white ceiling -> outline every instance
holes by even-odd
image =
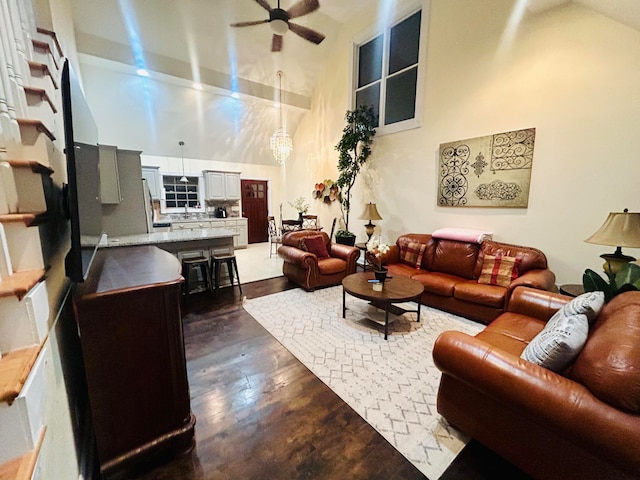
[[[70,0],[78,51],[95,59],[106,59],[105,64],[145,65],[152,71],[189,81],[194,80],[228,90],[236,90],[258,98],[273,100],[278,84],[277,71],[282,70],[283,103],[297,107],[290,130],[295,132],[295,119],[310,106],[310,99],[317,80],[326,69],[342,24],[381,2],[393,2],[402,8],[418,0],[320,0],[320,9],[292,21],[323,33],[327,38],[319,45],[315,45],[289,32],[285,36],[282,52],[270,52],[272,33],[268,24],[238,28],[229,27],[230,23],[268,18],[268,12],[253,0]],[[529,14],[535,15],[572,2],[583,5],[640,31],[640,0],[514,0],[514,7],[526,1]],[[211,146],[207,151],[207,139],[201,139],[191,155],[195,158],[212,158]],[[157,155],[168,149],[167,145],[150,143],[138,146],[149,153]],[[196,130],[187,122],[183,122],[184,132],[170,131],[172,147],[176,138],[187,138],[187,132]],[[259,127],[266,130],[252,133],[268,139],[275,125],[268,123]],[[289,9],[298,0],[281,0],[281,8]],[[266,161],[269,152],[264,153],[256,162]],[[274,8],[278,0],[266,0]],[[243,152],[238,158],[250,157]]]

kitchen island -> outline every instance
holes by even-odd
[[[100,248],[121,247],[152,245],[176,255],[180,259],[198,254],[208,258],[210,253],[219,254],[226,254],[233,253],[234,245],[233,238],[239,234],[229,230],[218,228],[204,228],[202,229],[190,229],[112,237],[104,237],[99,246]]]

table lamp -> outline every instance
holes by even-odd
[[[376,204],[370,202],[365,205],[365,209],[359,218],[362,219],[368,219],[369,221],[365,226],[366,233],[368,236],[368,241],[370,240],[373,234],[376,225],[372,223],[372,220],[381,220],[382,218],[377,210]]]
[[[615,246],[616,249],[614,253],[600,255],[605,261],[603,268],[606,274],[611,278],[615,276],[625,264],[636,260],[634,257],[622,254],[621,247],[640,248],[640,213],[630,213],[627,208],[622,212],[611,212],[601,227],[584,242],[593,244]]]

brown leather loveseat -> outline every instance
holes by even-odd
[[[555,291],[555,275],[548,269],[546,256],[538,249],[486,240],[479,243],[437,238],[429,234],[405,234],[398,238],[395,245],[391,245],[389,251],[380,258],[391,276],[398,275],[408,276],[421,282],[424,286],[421,303],[484,323],[489,323],[505,311],[512,291],[518,286],[524,285],[544,290]],[[516,264],[517,276],[499,277],[491,275],[499,257],[505,265],[507,259]],[[408,254],[407,247],[412,251],[423,245],[424,249],[422,253]],[[495,277],[499,280],[498,284],[494,281]]]
[[[452,331],[443,332],[434,345],[433,358],[442,375],[438,395],[438,412],[457,428],[490,448],[536,479],[638,479],[640,474],[640,292],[629,292],[618,295],[604,306],[589,328],[586,342],[573,361],[557,373],[520,358],[522,352],[555,312],[571,299],[562,295],[518,286],[513,293],[507,310],[475,337]]]
[[[282,239],[282,245],[278,249],[278,254],[283,260],[283,274],[291,281],[308,290],[314,290],[315,288],[340,284],[344,277],[356,272],[356,263],[361,253],[358,248],[330,242],[327,233],[310,230],[300,230],[286,233]]]

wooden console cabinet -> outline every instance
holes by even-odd
[[[81,341],[101,473],[106,476],[137,463],[158,457],[167,458],[167,454],[189,451],[194,445],[195,418],[191,412],[180,307],[180,291],[182,280],[179,261],[169,253],[152,246],[99,249],[87,281],[77,285],[74,295],[75,312]]]

